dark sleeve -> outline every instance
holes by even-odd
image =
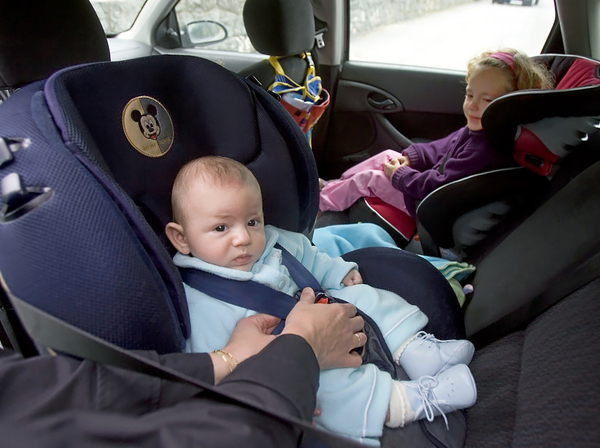
[[[0,398],[2,404],[7,403],[0,412],[0,419],[10,402],[33,413],[37,409],[51,410],[69,407],[76,409],[108,410],[136,415],[179,402],[196,394],[199,390],[192,386],[166,381],[114,367],[99,365],[89,361],[82,361],[62,356],[45,355],[26,359],[4,350],[0,353],[0,376],[1,384],[11,384],[10,388],[2,387]],[[211,358],[206,354],[173,354],[160,356],[153,352],[136,352],[153,360],[210,383],[214,380]]]
[[[441,186],[453,181],[467,176],[480,171],[490,166],[494,160],[487,147],[480,147],[474,144],[468,144],[461,151],[451,155],[444,164],[444,168],[441,172],[437,169],[429,168],[419,171],[410,166],[402,166],[397,169],[392,176],[391,181],[394,188],[416,199],[422,199],[428,194]]]
[[[276,339],[260,353],[244,362],[223,380],[219,383],[218,387],[229,394],[245,398],[261,404],[270,409],[309,421],[311,420],[316,406],[316,394],[318,387],[319,366],[311,347],[303,338],[293,335],[283,335]]]
[[[131,447],[162,446],[176,447],[183,446],[294,446],[299,433],[287,425],[258,412],[229,403],[206,391],[200,393],[190,386],[169,390],[171,404],[162,396],[170,386],[163,382],[137,373],[103,367],[90,362],[82,362],[63,357],[44,356],[25,360],[0,350],[0,431],[6,446],[62,447],[67,446],[101,447],[126,445]],[[253,400],[279,412],[309,419],[315,404],[315,395],[318,382],[318,364],[310,347],[301,337],[285,336],[277,339],[258,355],[243,363],[218,387],[248,400]],[[182,370],[197,368],[195,363],[188,364],[187,359],[210,364],[210,375],[212,379],[212,366],[208,355],[178,355],[161,358],[166,364],[183,366]],[[112,397],[109,401],[101,393],[105,393]]]

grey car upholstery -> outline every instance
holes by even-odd
[[[478,403],[467,411],[468,417],[466,447],[588,447],[597,446],[600,439],[600,419],[598,411],[600,403],[600,390],[598,376],[600,365],[600,347],[596,338],[597,323],[600,318],[600,280],[596,280],[564,299],[525,328],[509,335],[478,351],[470,366],[476,379],[478,388]]]

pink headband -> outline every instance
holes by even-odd
[[[490,55],[489,56],[489,57],[497,59],[501,61],[502,61],[508,65],[515,76],[516,76],[516,70],[514,60],[514,58],[512,54],[504,52],[498,52]]]

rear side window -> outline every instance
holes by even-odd
[[[465,70],[469,59],[486,50],[494,50],[505,47],[512,47],[531,56],[539,55],[555,20],[554,2],[550,0],[440,0],[426,1],[404,0],[350,0],[350,33],[349,60],[390,63],[435,68]]]
[[[230,51],[245,53],[256,53],[245,31],[242,12],[245,0],[213,1],[181,0],[176,5],[175,12],[182,36],[182,46],[187,47],[200,47],[204,49]],[[220,34],[218,27],[224,29],[224,34]]]
[[[110,36],[127,30],[131,28],[146,0],[129,0],[125,1],[105,0],[91,0],[91,3],[99,18],[106,34]]]

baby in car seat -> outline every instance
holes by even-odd
[[[373,445],[378,445],[384,426],[401,427],[424,417],[432,421],[435,416],[470,407],[475,403],[477,394],[474,380],[467,365],[472,359],[475,347],[467,340],[440,340],[422,331],[428,319],[423,312],[394,293],[364,285],[357,265],[319,252],[304,235],[264,224],[261,189],[252,172],[241,163],[224,157],[209,156],[193,160],[181,169],[174,183],[172,195],[173,219],[165,228],[167,236],[178,252],[174,257],[175,264],[181,268],[192,268],[213,273],[224,278],[258,282],[293,296],[301,289],[282,262],[282,251],[287,251],[303,264],[330,295],[351,302],[376,322],[395,362],[403,368],[411,381],[397,381],[387,372],[367,363],[357,368],[332,369],[321,372],[317,401],[320,413],[315,419],[317,425]],[[212,297],[186,284],[185,288],[191,323],[191,334],[187,342],[187,350],[193,352],[217,351],[224,346],[239,320],[257,312]],[[358,347],[365,346],[367,335],[362,331],[355,333]],[[235,366],[235,353],[222,357],[232,371]]]

